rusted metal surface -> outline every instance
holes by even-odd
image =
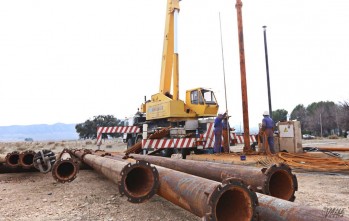
[[[37,152],[34,157],[33,162],[34,167],[40,171],[42,173],[46,173],[50,172],[56,160],[56,155],[51,150],[47,150],[45,149]]]
[[[76,177],[79,171],[79,165],[78,160],[72,157],[70,151],[66,149],[64,149],[59,156],[52,168],[52,175],[54,179],[58,182],[62,183],[69,182],[73,181]]]
[[[7,162],[6,161],[6,155],[4,154],[0,154],[0,164]]]
[[[176,170],[194,175],[221,182],[225,179],[230,178],[236,178],[241,180],[249,186],[253,191],[262,193],[290,201],[294,201],[295,197],[294,195],[298,188],[298,183],[296,177],[288,166],[284,164],[275,164],[267,168],[259,168],[247,166],[225,164],[199,161],[176,159],[143,155],[133,154],[130,156],[138,160],[145,160],[153,164]]]
[[[33,167],[32,167],[28,169],[23,169],[22,167],[18,167],[12,168],[8,167],[4,164],[1,164],[0,162],[0,174],[9,173],[18,173],[35,172],[39,172]]]
[[[36,154],[35,151],[29,150],[25,151],[24,151],[19,154],[19,163],[22,168],[27,169],[32,168],[33,166],[33,162],[35,154]]]
[[[5,158],[5,164],[7,167],[14,168],[18,167],[20,165],[19,162],[19,153],[18,151],[14,151],[12,152],[7,154]]]
[[[309,154],[305,154],[297,153],[298,154],[290,153],[280,152],[276,155],[282,159],[289,165],[295,168],[299,168],[308,170],[309,171],[320,171],[333,172],[348,171],[349,169],[349,161],[338,158],[324,158],[312,156],[307,155]]]
[[[339,219],[334,219],[326,217],[325,211],[301,205],[280,199],[273,197],[257,193],[259,204],[256,209],[257,211],[259,221],[319,221],[337,220],[344,221],[349,221],[349,219],[344,217],[338,218]]]
[[[140,203],[145,201],[151,198],[156,192],[159,186],[159,177],[157,169],[149,164],[148,162],[142,161],[136,161],[131,163],[123,162],[105,158],[97,155],[93,155],[91,151],[85,151],[77,150],[72,153],[85,163],[92,167],[96,171],[102,174],[112,181],[118,185],[119,189],[119,193],[126,196],[130,202],[135,203]]]
[[[241,0],[236,0],[237,19],[238,27],[239,52],[240,58],[240,68],[241,80],[242,102],[243,116],[244,138],[244,152],[250,152],[251,150],[249,135],[249,126],[248,105],[247,86],[246,73],[245,60],[245,56],[243,32],[242,11],[241,12],[242,4]]]
[[[159,172],[160,186],[157,194],[176,205],[206,220],[228,220],[241,221],[256,220],[255,207],[259,204],[255,193],[250,191],[242,181],[235,179],[227,179],[222,183],[196,176],[174,170],[159,166],[156,166]],[[126,161],[120,156],[110,157],[118,161]],[[125,159],[129,162],[132,162],[132,159]]]
[[[157,131],[153,134],[152,134],[147,138],[150,139],[159,139],[164,137],[168,135],[170,130],[170,127],[168,127]],[[125,154],[136,153],[138,154],[139,153],[142,151],[142,141],[141,141],[139,142],[138,142],[131,147],[125,151],[124,152]]]
[[[332,147],[328,146],[330,147],[320,146],[322,147],[315,147],[319,150],[324,151],[349,151],[349,147]]]

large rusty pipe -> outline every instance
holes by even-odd
[[[156,192],[159,186],[159,177],[157,169],[149,164],[148,162],[142,161],[136,161],[132,163],[117,161],[111,159],[107,159],[101,156],[93,155],[89,152],[78,150],[74,151],[74,155],[82,161],[90,166],[96,171],[102,174],[112,181],[118,185],[119,190],[120,194],[126,196],[130,202],[135,203],[140,203],[145,201],[151,198]]]
[[[240,64],[240,66],[241,86],[242,96],[242,104],[243,116],[244,138],[244,143],[245,145],[243,149],[244,152],[248,152],[251,151],[250,141],[249,134],[250,136],[249,126],[248,105],[247,84],[246,76],[245,55],[244,44],[243,29],[242,12],[241,7],[242,9],[242,4],[241,0],[236,0],[236,5],[235,5],[237,12],[238,35],[239,46]]]
[[[79,171],[79,164],[77,160],[73,158],[67,149],[64,149],[58,157],[52,168],[52,175],[54,179],[58,182],[62,183],[69,182],[73,181],[76,177]]]
[[[22,168],[27,169],[32,168],[33,166],[33,162],[35,154],[36,154],[35,151],[29,150],[25,151],[24,151],[19,154],[19,163]]]
[[[326,214],[326,211],[321,210],[294,203],[273,197],[257,193],[259,204],[256,209],[257,211],[259,221],[285,221],[289,220],[296,221],[323,221],[336,220],[329,217],[328,215],[338,215],[336,214]],[[344,221],[349,221],[349,218],[342,217],[337,220]]]
[[[319,150],[324,151],[349,151],[349,147],[327,147],[321,146],[323,147],[315,147]]]
[[[176,205],[206,220],[215,220],[224,221],[228,220],[243,221],[255,220],[256,216],[255,211],[255,207],[259,204],[255,193],[250,191],[245,184],[238,180],[234,179],[228,179],[223,183],[218,182],[200,177],[177,171],[159,166],[156,166],[159,173],[160,186],[157,194]],[[107,156],[105,157],[115,159],[115,161],[124,161],[121,156],[113,157]],[[131,159],[126,159],[130,162],[135,161]]]
[[[290,201],[294,201],[295,197],[295,192],[298,188],[298,184],[296,176],[292,172],[289,166],[282,164],[273,165],[268,168],[260,168],[237,165],[232,165],[208,162],[190,160],[174,159],[146,155],[132,154],[130,156],[138,160],[145,160],[153,164],[161,166],[183,172],[202,177],[220,182],[227,178],[236,178],[241,180],[249,186],[253,191],[262,193]]]
[[[11,168],[15,168],[19,166],[19,153],[18,151],[14,151],[12,152],[7,154],[5,158],[5,165]]]
[[[0,154],[0,164],[2,164],[6,162],[6,155],[2,154]]]
[[[14,168],[8,167],[4,164],[1,164],[0,162],[0,174],[9,173],[20,173],[33,172],[37,172],[37,171],[34,167],[27,169],[25,169],[21,167],[16,167]]]

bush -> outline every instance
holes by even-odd
[[[340,138],[336,135],[331,135],[327,138],[332,139],[338,139]]]

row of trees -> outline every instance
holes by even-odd
[[[333,134],[340,135],[340,136],[344,135],[346,131],[349,131],[349,102],[345,101],[338,104],[330,101],[313,102],[306,107],[302,104],[297,105],[292,111],[289,118],[291,120],[297,120],[301,122],[301,126],[302,132],[318,136],[325,136]],[[87,120],[83,123],[77,124],[75,127],[80,139],[95,139],[97,134],[97,127],[104,127],[123,126],[124,122],[116,118],[112,115],[99,115]],[[289,115],[287,111],[283,109],[278,109],[272,112],[272,117],[275,122],[287,120]],[[109,136],[116,137],[120,137],[122,134],[108,134]],[[107,138],[107,134],[103,134],[103,138]]]
[[[291,120],[297,120],[301,122],[301,128],[303,133],[307,133],[312,134],[318,136],[327,136],[333,134],[339,135],[341,136],[345,134],[345,132],[349,130],[349,102],[347,101],[341,102],[337,104],[331,101],[321,101],[319,102],[314,102],[306,107],[302,104],[297,105],[292,111],[289,118]],[[283,109],[279,109],[272,112],[272,115],[275,122],[287,120],[288,112]]]
[[[97,133],[97,127],[109,127],[118,126],[122,125],[123,122],[112,115],[101,115],[97,116],[94,116],[92,120],[90,119],[87,120],[83,123],[77,124],[75,127],[76,131],[79,135],[80,140],[81,139],[96,139]],[[115,137],[119,137],[122,135],[120,134],[109,134],[110,136]],[[103,134],[101,138],[107,138],[107,134]]]

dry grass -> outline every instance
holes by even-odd
[[[331,135],[327,137],[330,139],[338,139],[340,138],[336,135]]]

